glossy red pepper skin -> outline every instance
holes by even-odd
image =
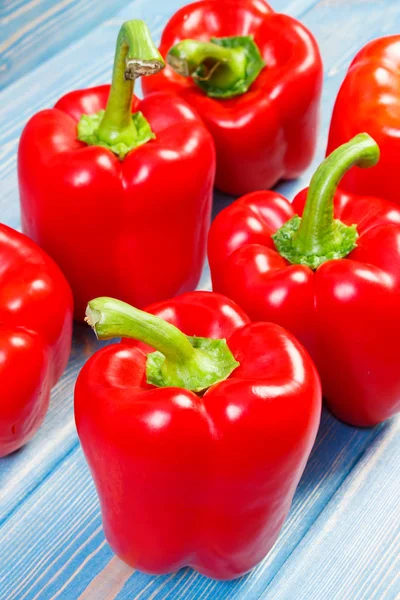
[[[110,150],[97,146],[87,146],[77,139],[77,122],[83,113],[91,114],[105,108],[109,92],[109,85],[69,93],[58,101],[53,109],[42,111],[33,116],[24,129],[19,146],[18,167],[23,230],[53,257],[62,269],[70,283],[74,294],[76,319],[83,319],[87,302],[95,296],[108,295],[117,297],[139,307],[195,288],[200,277],[206,250],[206,238],[209,225],[215,164],[215,152],[212,139],[191,108],[180,98],[161,93],[142,100],[133,99],[132,112],[141,110],[150,123],[156,138],[130,152],[122,162]]]
[[[367,171],[353,168],[345,175],[340,184],[343,190],[356,194],[381,197],[396,203],[400,203],[398,166],[400,158],[400,101],[398,92],[400,79],[400,35],[393,35],[374,40],[366,45],[356,56],[351,64],[337,96],[331,121],[327,154],[343,143],[347,141],[360,131],[366,131],[376,140],[380,148],[380,161],[376,167]]]
[[[67,363],[71,345],[72,319],[72,296],[70,288],[60,270],[46,254],[24,235],[0,223],[0,381],[1,391],[0,414],[0,457],[7,455],[24,445],[34,434],[43,420],[49,403],[51,389],[59,379]]]
[[[152,574],[168,573],[187,565],[216,580],[235,578],[250,570],[265,556],[277,538],[315,438],[319,422],[321,400],[319,379],[311,359],[294,337],[276,325],[268,323],[250,323],[246,314],[228,298],[208,292],[195,292],[150,307],[149,311],[176,325],[188,335],[225,338],[240,365],[228,379],[210,388],[202,397],[181,388],[153,388],[145,383],[145,355],[136,342],[124,340],[99,351],[86,364],[80,374],[75,388],[75,415],[79,436],[98,491],[106,537],[116,554],[133,567]]]
[[[210,37],[253,35],[263,57],[267,64],[247,93],[230,99],[221,100],[209,97],[189,78],[181,77],[168,66],[158,74],[143,80],[142,85],[145,94],[158,90],[163,90],[179,94],[197,111],[214,138],[217,154],[216,187],[227,194],[238,195],[271,187],[281,178],[297,178],[310,163],[315,149],[322,78],[322,64],[317,44],[312,35],[302,24],[288,16],[276,13],[262,0],[203,0],[184,7],[173,16],[164,30],[159,51],[164,57],[173,45],[185,38],[209,41]]]
[[[356,224],[359,235],[358,246],[344,259],[327,261],[315,271],[306,266],[289,264],[276,250],[271,235],[295,214],[302,214],[306,196],[305,190],[297,196],[292,206],[285,198],[274,192],[260,192],[244,196],[220,213],[211,227],[209,242],[209,258],[214,289],[231,297],[255,320],[266,320],[278,323],[294,333],[310,352],[316,363],[321,377],[324,395],[329,406],[336,416],[352,425],[371,426],[385,420],[400,410],[400,372],[398,366],[396,346],[400,335],[398,312],[400,300],[400,211],[395,205],[377,198],[349,196],[337,191],[335,198],[335,217],[348,225]]]

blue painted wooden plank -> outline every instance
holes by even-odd
[[[382,430],[361,460],[299,545],[261,598],[268,600],[290,600],[294,598],[342,600],[394,600],[400,598],[400,418],[395,418]]]
[[[99,23],[117,12],[125,4],[124,0],[113,0],[113,2],[93,2],[93,0],[37,0],[25,1],[16,0],[0,4],[0,89],[21,77],[67,45],[86,33]]]
[[[282,3],[272,1],[268,3],[278,12],[282,12],[289,15],[299,19],[303,19],[304,15],[315,5],[318,3],[318,0],[289,0]]]

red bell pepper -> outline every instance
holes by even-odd
[[[95,296],[103,294],[115,295],[138,306],[166,298],[196,287],[203,266],[210,215],[215,164],[215,153],[212,138],[192,109],[182,99],[163,93],[155,94],[142,101],[132,96],[134,78],[152,73],[163,66],[162,59],[150,38],[146,26],[140,21],[129,21],[122,26],[117,43],[112,86],[106,86],[71,92],[59,100],[53,109],[41,111],[28,122],[21,137],[18,160],[23,229],[56,260],[69,280],[74,293],[76,318],[83,319],[87,302]]]
[[[1,390],[0,413],[0,457],[7,455],[21,447],[32,438],[42,422],[48,407],[51,389],[59,379],[67,363],[71,345],[72,317],[72,296],[71,291],[63,275],[51,259],[27,237],[0,223],[0,384]]]
[[[168,23],[162,35],[160,50],[169,64],[163,72],[143,81],[144,94],[158,90],[174,92],[187,101],[199,114],[214,138],[217,154],[216,187],[229,194],[237,195],[272,187],[280,178],[297,178],[310,163],[315,149],[322,78],[322,62],[316,41],[310,32],[300,23],[289,16],[275,13],[264,0],[203,0],[186,6],[177,12]]]
[[[319,379],[310,357],[291,334],[271,323],[250,323],[245,313],[228,298],[209,292],[194,292],[150,307],[147,314],[111,298],[100,298],[89,302],[88,319],[99,338],[131,336],[159,350],[149,354],[149,349],[128,339],[100,350],[90,358],[79,375],[75,390],[75,415],[78,432],[99,496],[106,538],[117,555],[132,567],[153,574],[168,573],[188,565],[208,576],[219,579],[235,578],[250,570],[264,557],[275,542],[286,516],[315,438],[320,418],[321,396]]]
[[[381,156],[378,166],[366,173],[353,169],[343,177],[341,185],[345,191],[361,195],[381,197],[400,204],[400,178],[398,170],[400,159],[400,101],[399,90],[400,52],[400,34],[374,40],[366,45],[355,57],[342,84],[336,100],[331,122],[327,152],[329,153],[352,137],[360,131],[366,131],[376,140],[380,148]]]
[[[335,189],[343,174],[354,164],[363,167],[375,164],[379,156],[378,146],[367,134],[360,134],[348,143],[340,147],[325,160],[313,176],[308,192],[301,193],[292,204],[275,192],[260,192],[243,197],[220,213],[211,228],[209,240],[209,258],[214,289],[228,295],[244,308],[253,320],[269,320],[286,327],[304,343],[315,360],[321,376],[324,395],[330,408],[341,419],[354,425],[369,426],[387,419],[400,410],[400,376],[397,347],[400,336],[400,321],[398,317],[400,302],[400,211],[395,205],[377,198],[352,196],[337,192],[334,198]]]

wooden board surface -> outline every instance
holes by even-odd
[[[317,442],[295,497],[293,508],[277,543],[265,561],[247,576],[230,583],[210,581],[187,568],[169,576],[154,578],[135,572],[116,559],[104,539],[96,494],[77,439],[73,420],[72,391],[78,370],[98,345],[84,326],[75,327],[73,351],[66,374],[53,391],[51,406],[44,425],[31,443],[22,450],[0,462],[0,600],[67,599],[103,600],[174,599],[360,600],[400,598],[400,419],[395,419],[379,428],[362,430],[346,426],[324,411]],[[19,229],[19,212],[16,167],[17,142],[24,123],[35,111],[52,105],[66,91],[109,81],[116,35],[122,21],[134,17],[145,18],[157,40],[168,17],[183,4],[182,0],[144,0],[101,2],[91,0],[1,0],[0,13],[0,220]],[[278,185],[277,190],[291,198],[308,183],[312,171],[324,155],[331,110],[338,87],[355,52],[369,40],[382,35],[400,32],[400,0],[271,0],[275,9],[301,19],[311,29],[320,44],[325,72],[320,132],[317,154],[311,168],[298,180]],[[216,193],[214,213],[232,200]],[[210,289],[209,271],[205,268],[200,288]]]

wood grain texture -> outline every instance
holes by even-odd
[[[26,1],[13,0],[0,3],[0,90],[36,67],[40,63],[66,47],[71,42],[86,33],[97,24],[114,14],[126,3],[122,0],[116,0],[101,2],[94,0],[30,0]]]
[[[400,533],[399,529],[400,515],[400,421],[396,420],[387,425],[379,434],[318,519],[277,575],[263,598],[273,598],[277,600],[287,600],[297,597],[317,600],[321,598],[363,600],[399,599],[400,590]]]
[[[188,569],[156,579],[131,570],[114,557],[103,536],[96,494],[77,440],[73,419],[72,398],[74,381],[82,364],[98,346],[90,331],[81,326],[75,329],[73,353],[66,373],[52,394],[52,403],[44,425],[30,445],[0,462],[0,518],[3,522],[0,534],[0,599],[119,599],[243,599],[354,600],[400,597],[399,564],[399,420],[372,430],[360,430],[341,424],[325,410],[316,446],[296,494],[292,510],[278,541],[266,560],[247,576],[229,584],[210,581]],[[0,44],[17,36],[10,46],[10,61],[18,63],[23,39],[27,45],[23,78],[20,73],[0,93],[0,220],[19,228],[19,214],[16,172],[16,149],[23,124],[34,112],[51,105],[67,90],[106,82],[110,77],[116,33],[122,21],[132,17],[145,18],[157,40],[168,17],[183,4],[183,0],[137,0],[122,4],[118,2],[95,3],[88,0],[73,0],[64,4],[48,0],[11,0],[0,3]],[[400,3],[396,0],[270,0],[276,9],[300,17],[318,38],[325,66],[325,75],[319,143],[314,163],[299,180],[280,184],[277,189],[290,198],[308,183],[310,175],[324,154],[331,110],[337,90],[353,54],[371,38],[400,31]],[[233,199],[216,193],[214,214]],[[209,271],[205,268],[200,288],[210,289]],[[61,29],[61,44],[51,45],[51,33]],[[90,14],[84,26],[76,22],[78,14]],[[40,21],[21,35],[35,18]]]

